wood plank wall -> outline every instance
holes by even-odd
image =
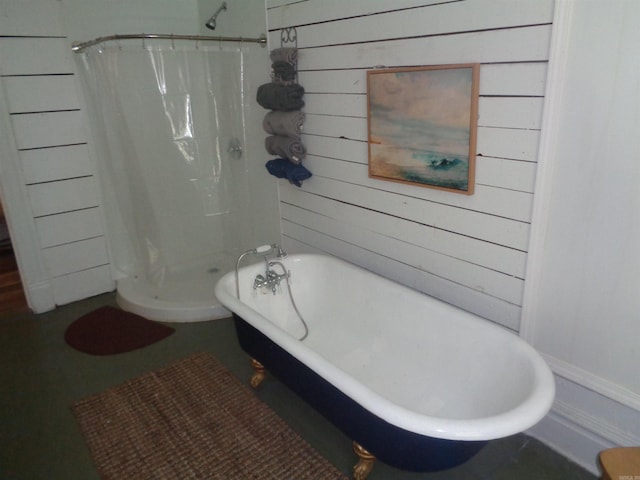
[[[398,0],[392,1],[352,0],[267,0],[267,11],[270,48],[280,47],[280,28],[296,27],[299,52],[299,80],[306,90],[306,120],[303,138],[309,153],[304,165],[315,175],[300,188],[279,181],[283,243],[292,250],[329,252],[517,331],[519,327],[538,150],[554,0]],[[476,194],[469,196],[367,178],[366,70],[371,68],[466,63],[481,62],[477,155]]]
[[[0,4],[0,79],[5,90],[9,111],[0,114],[9,114],[22,174],[45,262],[51,281],[55,304],[64,304],[113,289],[106,244],[100,210],[100,200],[87,145],[86,120],[79,104],[69,42],[65,36],[60,16],[61,2],[48,0],[22,0],[18,2],[2,0]]]

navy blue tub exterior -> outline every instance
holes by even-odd
[[[240,317],[233,313],[237,335],[241,348],[250,356],[263,364],[266,369],[280,380],[354,441],[358,443],[381,461],[397,468],[410,471],[423,472],[442,470],[450,468],[465,462],[478,452],[487,441],[459,441],[434,438],[408,431],[391,424],[371,413],[313,371]]]

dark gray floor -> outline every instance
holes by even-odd
[[[216,355],[230,370],[243,379],[249,379],[250,369],[246,357],[237,344],[231,321],[227,319],[195,324],[173,324],[177,333],[154,345],[129,353],[104,357],[92,356],[75,351],[66,345],[63,338],[66,327],[79,316],[105,304],[115,305],[114,295],[107,294],[63,307],[47,314],[37,315],[27,314],[0,316],[0,478],[7,480],[76,480],[89,480],[98,478],[69,407],[76,401],[195,352],[208,351]],[[421,474],[403,472],[378,463],[368,479],[373,480],[518,479],[594,480],[595,477],[535,440],[524,435],[518,435],[510,438],[491,442],[473,459],[460,467],[439,473]],[[355,462],[348,439],[275,379],[268,377],[257,394],[339,469],[349,474]]]

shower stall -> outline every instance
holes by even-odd
[[[251,105],[255,90],[247,73],[252,64],[260,64],[265,53],[259,45],[246,42],[203,42],[200,37],[160,39],[147,37],[141,40],[119,39],[82,48],[79,59],[103,200],[104,215],[113,271],[117,281],[118,302],[123,308],[151,319],[165,321],[202,321],[230,315],[214,298],[213,288],[220,275],[231,270],[239,253],[256,244],[279,241],[278,222],[265,221],[264,212],[278,212],[275,185],[264,172],[263,158],[251,158],[246,147],[258,118]]]

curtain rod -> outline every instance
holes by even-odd
[[[71,47],[73,52],[79,52],[91,46],[102,43],[115,40],[136,39],[155,39],[178,40],[212,41],[225,42],[236,42],[259,43],[262,47],[266,46],[267,38],[264,33],[257,38],[234,37],[214,36],[186,35],[162,34],[114,34],[116,35],[105,36],[84,42],[74,42]]]

